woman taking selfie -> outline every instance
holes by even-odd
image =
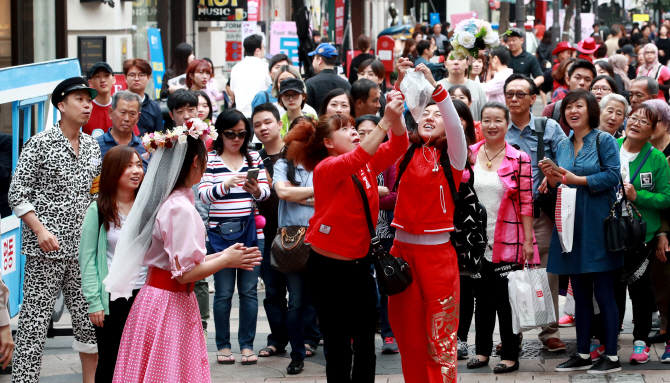
[[[374,278],[370,272],[370,259],[367,255],[371,240],[362,198],[353,176],[364,186],[372,217],[378,216],[379,203],[377,175],[395,162],[408,147],[407,133],[401,119],[403,104],[397,92],[392,92],[384,117],[364,141],[360,141],[353,118],[347,114],[329,114],[321,116],[315,128],[308,124],[297,124],[284,139],[288,146],[287,159],[303,166],[306,171],[313,171],[315,213],[310,222],[305,241],[310,243],[312,247],[307,265],[307,279],[316,309],[326,349],[326,374],[329,383],[356,382],[374,382],[375,369],[376,289]],[[352,370],[352,339],[355,351]],[[381,144],[388,133],[391,140]]]
[[[217,247],[221,240],[216,241],[217,235],[227,227],[233,232],[245,230],[239,241],[247,247],[257,247],[264,250],[264,237],[262,228],[256,227],[254,215],[258,214],[255,202],[267,200],[271,194],[263,162],[257,152],[247,150],[251,136],[251,125],[246,117],[237,109],[227,109],[218,116],[216,126],[218,136],[213,144],[214,150],[209,152],[206,170],[198,188],[200,200],[209,206],[209,252],[223,251]],[[234,364],[235,360],[231,352],[230,327],[230,315],[236,282],[239,296],[239,325],[238,340],[242,355],[242,365],[255,364],[258,360],[253,350],[258,310],[257,283],[261,267],[256,267],[251,270],[229,268],[214,274],[215,293],[213,303],[217,350],[217,362],[221,364]],[[253,171],[257,172],[255,176],[249,176]]]
[[[79,261],[82,274],[82,290],[89,306],[89,317],[94,325],[98,346],[98,360],[95,382],[112,382],[122,334],[130,310],[137,295],[145,282],[147,269],[143,267],[140,275],[132,290],[132,295],[129,299],[121,298],[110,302],[109,295],[105,290],[102,281],[107,277],[113,259],[116,246],[123,225],[132,207],[144,175],[142,160],[136,150],[126,145],[119,145],[109,150],[105,155],[102,166],[98,199],[89,206],[82,228],[82,237],[79,250]]]
[[[417,131],[410,134],[411,145],[398,165],[398,179],[393,188],[399,192],[392,226],[396,228],[396,235],[391,254],[410,263],[414,281],[405,291],[389,298],[389,318],[402,355],[402,365],[405,381],[409,383],[455,382],[457,350],[456,331],[458,327],[459,283],[459,270],[456,253],[450,241],[450,234],[454,229],[454,201],[445,172],[452,172],[454,185],[460,185],[462,173],[467,161],[467,147],[464,131],[450,97],[446,90],[436,83],[429,69],[420,63],[416,68],[435,89],[417,124]],[[398,86],[404,78],[407,69],[414,65],[408,60],[401,58],[396,65],[399,73]]]
[[[141,265],[149,266],[145,284],[137,295],[123,330],[113,381],[117,383],[151,381],[210,382],[210,367],[197,300],[193,291],[193,283],[227,267],[251,269],[260,264],[261,255],[257,248],[247,248],[237,244],[218,253],[207,255],[204,247],[206,231],[201,219],[195,208],[192,186],[200,181],[206,167],[204,139],[208,136],[203,131],[175,132],[170,146],[159,147],[154,153],[142,186],[125,222],[117,244],[109,273],[104,282],[111,301],[131,297],[141,274]],[[160,143],[147,136],[149,149]]]

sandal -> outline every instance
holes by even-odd
[[[277,355],[285,354],[287,350],[283,349],[284,350],[273,349],[273,348],[269,346],[264,348],[259,351],[259,357],[269,357]],[[268,354],[263,354],[261,353],[265,352]]]
[[[312,357],[316,355],[317,347],[314,347],[306,344],[305,347],[306,353],[306,357]]]
[[[235,358],[234,358],[232,353],[230,354],[221,354],[217,353],[216,355],[218,364],[234,364],[235,362]],[[229,358],[225,360],[221,360],[220,357]]]
[[[243,357],[241,364],[244,365],[252,365],[257,364],[258,361],[257,356],[255,353],[253,353],[246,355],[242,354],[242,359]],[[256,359],[254,360],[250,360],[248,359],[252,357],[256,357]],[[245,359],[246,357],[246,361]]]

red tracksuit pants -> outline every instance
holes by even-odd
[[[403,375],[406,383],[451,383],[457,381],[457,332],[459,320],[459,303],[460,299],[459,272],[456,253],[451,243],[436,245],[418,245],[403,243],[396,240],[391,251],[392,255],[403,258],[410,264],[413,275],[413,283],[402,293],[389,297],[389,319],[401,353]]]

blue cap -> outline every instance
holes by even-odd
[[[311,52],[307,55],[312,56],[313,56],[317,54],[328,58],[338,56],[338,53],[335,47],[329,43],[321,43],[316,49],[315,51]]]

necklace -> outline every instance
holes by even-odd
[[[497,157],[506,147],[506,144],[493,158],[489,158],[486,148],[486,144],[485,146],[484,144],[485,154],[488,160],[486,164],[488,168],[490,168],[492,167],[492,163],[491,161]]]

